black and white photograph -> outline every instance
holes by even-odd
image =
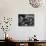
[[[18,26],[34,26],[34,14],[18,14]]]

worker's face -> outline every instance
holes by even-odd
[[[23,21],[23,17],[21,15],[19,19],[20,19],[20,23],[21,22]]]

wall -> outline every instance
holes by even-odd
[[[26,40],[30,38],[28,37],[32,37],[35,33],[36,34],[38,39],[41,40],[46,40],[45,35],[46,34],[45,31],[45,18],[46,12],[45,14],[46,10],[46,7],[43,3],[43,7],[37,8],[35,8],[31,7],[28,0],[0,0],[0,18],[5,16],[8,17],[13,17],[13,20],[12,25],[10,31],[7,32],[9,33],[15,38],[18,40]],[[31,27],[19,27],[18,24],[18,14],[35,14],[35,26]],[[1,30],[0,32],[0,36],[1,35],[2,35],[2,32],[4,34]],[[1,36],[0,37],[0,39],[5,39]]]

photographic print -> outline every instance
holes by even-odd
[[[34,14],[18,14],[18,26],[34,26]]]

